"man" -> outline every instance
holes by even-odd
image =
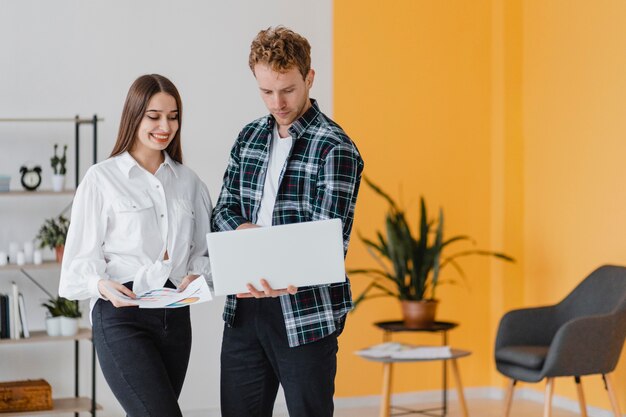
[[[363,167],[363,162],[357,148],[341,128],[321,112],[315,100],[308,99],[315,73],[310,67],[310,46],[307,40],[289,29],[280,26],[261,31],[252,42],[249,60],[249,65],[257,81],[261,96],[270,114],[245,126],[233,146],[219,199],[214,210],[213,225],[215,231],[220,231],[340,218],[343,225],[344,253],[347,249],[353,221],[353,215]],[[333,398],[336,369],[337,337],[343,329],[347,313],[353,308],[349,282],[300,288],[274,289],[261,279],[261,290],[250,284],[248,293],[227,297],[224,314],[225,323],[221,359],[221,397],[222,415],[226,417],[271,417],[279,383],[283,386],[290,416],[302,417],[324,417],[333,415]]]

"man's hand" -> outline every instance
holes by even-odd
[[[178,288],[178,292],[181,292],[185,290],[189,284],[199,277],[201,275],[187,275],[182,281],[179,287]]]
[[[127,296],[133,299],[137,298],[136,297],[135,293],[126,287],[122,284],[112,280],[105,279],[101,279],[98,283],[98,289],[101,295],[107,299],[116,307],[137,307],[136,305],[128,302],[124,300],[118,298],[118,296],[111,292],[109,288],[114,289]]]
[[[261,279],[260,282],[263,289],[262,291],[257,290],[252,284],[248,284],[247,287],[250,292],[248,293],[241,293],[237,294],[237,298],[265,298],[270,297],[274,298],[283,295],[289,294],[293,295],[297,293],[298,288],[292,285],[289,286],[285,289],[273,289],[265,279]]]
[[[254,228],[262,227],[258,225],[250,222],[246,222],[248,223],[243,223],[236,228],[235,230],[240,230]]]

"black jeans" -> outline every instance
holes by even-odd
[[[189,307],[169,309],[140,309],[136,307],[115,308],[109,301],[99,299],[96,304],[92,313],[93,325],[93,339],[102,371],[109,386],[129,417],[182,417],[178,402],[187,369],[191,346],[191,329]],[[132,288],[132,284],[127,282],[126,287]]]
[[[334,409],[333,398],[336,369],[337,337],[333,334],[315,342],[292,348],[288,344],[285,326],[279,298],[273,299],[238,299],[234,327],[225,326],[221,354],[221,409],[223,417],[271,417],[279,384],[283,386],[290,417],[332,417]]]

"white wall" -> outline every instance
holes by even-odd
[[[136,77],[145,73],[159,73],[169,77],[180,90],[184,105],[183,146],[185,161],[207,184],[213,198],[217,197],[229,149],[240,128],[247,122],[266,113],[246,62],[250,42],[259,29],[282,23],[305,35],[312,45],[313,65],[317,74],[312,94],[327,114],[332,114],[332,0],[315,1],[273,0],[199,1],[127,0],[90,1],[86,0],[0,0],[0,117],[91,117],[94,113],[106,120],[99,127],[99,159],[106,157],[113,146],[121,110],[127,89]],[[222,329],[221,314],[223,298],[209,305],[196,306],[193,310],[194,341],[190,368],[181,400],[184,410],[212,409],[219,406],[219,350]],[[50,168],[48,162],[54,142],[73,144],[73,124],[26,124],[4,123],[0,125],[0,174],[12,175],[12,188],[19,189],[19,168],[25,160],[37,163],[44,168],[44,185],[49,188]],[[36,346],[2,347],[0,351],[0,380],[43,377],[52,382],[55,396],[72,396],[72,344],[58,343]],[[69,201],[68,197],[0,197],[0,250],[6,250],[10,241],[23,241],[34,237],[43,219],[58,214]],[[44,310],[39,306],[44,294],[18,273],[0,272],[0,292],[6,291],[13,279],[19,284],[27,298],[31,327],[43,329]],[[98,379],[98,400],[106,409],[100,416],[122,416],[122,412],[99,374]],[[82,391],[88,393],[89,343],[84,343],[81,349]],[[58,272],[36,272],[37,276],[50,291],[56,291]],[[83,160],[90,161],[89,141],[85,141]],[[84,126],[80,135],[90,138],[90,127]],[[73,178],[73,169],[69,169],[69,178]],[[70,167],[74,164],[71,150]]]

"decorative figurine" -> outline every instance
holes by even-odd
[[[66,166],[67,157],[66,159],[67,144],[63,146],[63,152],[61,157],[57,156],[57,149],[59,145],[55,143],[54,148],[54,156],[50,159],[52,170],[53,168],[52,185],[53,191],[59,192],[63,191],[65,182]]]

